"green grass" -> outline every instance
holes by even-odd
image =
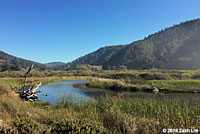
[[[21,87],[21,84],[15,81],[0,81],[0,85],[7,85],[14,89],[18,89],[17,88]]]
[[[200,79],[200,71],[198,70],[163,70],[159,69],[145,70],[123,70],[125,71],[119,70],[104,70],[100,71],[82,70],[76,70],[64,71],[56,70],[58,71],[51,70],[47,70],[43,71],[35,70],[33,69],[29,75],[29,76],[34,77],[48,77],[55,76],[59,77],[66,76],[91,76],[104,78],[119,79],[125,79],[128,81],[132,81],[132,78],[143,79],[153,79],[162,80],[160,79],[167,80],[177,80],[196,79]],[[26,75],[27,70],[22,70],[18,71],[8,71],[0,72],[0,77],[24,77],[25,73]],[[146,74],[146,75],[144,78],[143,75]]]
[[[113,83],[114,82],[103,82],[96,81],[92,82],[87,82],[86,85],[87,87],[101,89],[110,89],[112,87]]]
[[[25,102],[17,97],[8,87],[2,86],[4,87],[0,87],[0,91],[2,91],[0,97],[0,119],[3,120],[3,126],[0,126],[5,131],[10,131],[14,132],[18,131],[22,133],[41,133],[45,132],[50,133],[60,133],[64,132],[79,133],[108,133],[110,132],[118,134],[123,133],[160,133],[163,128],[199,128],[200,114],[200,103],[197,101],[192,101],[176,99],[172,100],[164,97],[159,99],[152,97],[142,97],[144,98],[136,97],[130,98],[117,96],[115,97],[108,96],[105,98],[101,98],[96,101],[89,100],[85,102],[83,101],[78,102],[75,98],[71,97],[67,97],[61,98],[57,105],[52,105],[48,103],[40,102]]]
[[[154,86],[161,89],[165,89],[177,91],[200,91],[200,80],[150,80],[152,81],[147,81],[146,84],[150,86]]]
[[[41,82],[43,86],[44,85],[52,82],[62,81],[69,80],[86,80],[90,78],[91,77],[83,76],[64,76],[60,77],[56,76],[51,76],[49,77],[27,77],[27,79],[26,86],[29,87],[31,83],[32,84],[37,84]],[[3,77],[5,78],[0,78],[0,85],[9,85],[13,90],[17,90],[23,87],[24,85],[24,78],[22,77]]]
[[[170,92],[192,92],[196,91],[200,92],[200,80],[151,80],[147,81],[135,80],[134,82],[128,83],[127,82],[123,80],[119,81],[118,80],[114,81],[107,81],[103,80],[103,82],[100,77],[99,79],[91,80],[87,81],[87,82],[85,85],[85,87],[83,85],[79,85],[83,88],[88,88],[102,89],[106,89],[116,91],[150,91],[155,87],[159,89],[161,93],[164,90]]]
[[[198,106],[198,103],[192,105],[187,102],[181,102],[178,100],[173,100],[173,101],[164,99],[166,100],[163,101],[154,99],[143,99],[139,98],[135,99],[116,99],[114,100],[112,97],[112,101],[116,101],[117,102],[113,102],[112,106],[124,113],[128,113],[132,115],[137,117],[144,118],[156,121],[159,125],[160,131],[163,127],[166,128],[184,128],[199,127],[198,124],[200,117],[199,118],[200,113],[200,109],[195,106]]]
[[[71,96],[60,98],[58,105],[52,105],[46,102],[25,102],[19,98],[11,89],[15,89],[23,86],[23,76],[25,71],[19,72],[4,72],[0,74],[4,78],[0,78],[0,133],[7,132],[17,133],[17,131],[21,133],[102,133],[114,133],[118,134],[125,133],[129,134],[136,133],[161,133],[163,128],[196,128],[200,129],[200,101],[194,96],[199,94],[187,94],[183,97],[180,97],[176,94],[163,95],[162,93],[158,94],[147,94],[136,95],[132,98],[128,97],[122,97],[123,95],[119,94],[119,96],[107,96],[104,98],[100,98],[96,101],[90,100],[86,101],[79,101]],[[160,89],[164,89],[182,91],[190,91],[199,90],[200,84],[199,76],[200,72],[198,71],[189,71],[183,70],[179,71],[175,70],[146,70],[116,71],[87,72],[79,71],[46,71],[42,72],[34,70],[28,80],[27,85],[32,79],[36,83],[40,81],[44,84],[55,81],[84,79],[88,80],[86,86],[92,88],[107,89],[117,91],[132,91],[138,89],[142,89],[156,87]],[[149,74],[144,77],[143,79],[143,74]],[[150,78],[154,80],[146,80]],[[8,78],[7,76],[13,76]]]

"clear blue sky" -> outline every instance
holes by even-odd
[[[200,17],[200,0],[0,0],[0,50],[4,51],[15,56],[43,63],[56,61],[69,62],[77,58],[95,50],[101,47],[111,45],[126,44],[137,40],[142,39],[148,35],[175,24]]]

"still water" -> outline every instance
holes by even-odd
[[[81,99],[82,100],[87,100],[92,98],[90,97],[102,96],[100,95],[105,95],[105,92],[103,91],[95,91],[89,90],[73,87],[73,84],[80,83],[84,83],[87,81],[85,80],[71,80],[67,81],[63,81],[50,83],[46,85],[40,87],[38,90],[42,90],[42,92],[38,93],[37,93],[39,100],[43,101],[47,101],[51,103],[52,104],[56,104],[58,101],[60,97],[65,96],[69,96],[76,97],[77,100]]]
[[[59,100],[60,97],[71,96],[76,98],[76,100],[82,100],[84,101],[90,99],[95,99],[101,96],[106,96],[106,94],[108,94],[112,96],[116,96],[116,95],[125,97],[142,98],[146,99],[150,98],[152,99],[156,99],[165,100],[163,99],[171,100],[173,101],[178,99],[179,100],[186,101],[186,100],[192,103],[195,102],[199,102],[200,104],[200,94],[184,93],[156,93],[158,94],[139,92],[131,92],[133,93],[127,92],[115,92],[103,90],[89,90],[73,87],[73,84],[80,83],[84,83],[87,81],[85,80],[70,80],[68,81],[54,82],[40,87],[39,90],[42,90],[42,92],[38,93],[39,100],[43,101],[47,101],[51,103],[52,104],[56,104]]]

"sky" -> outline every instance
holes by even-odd
[[[0,0],[0,50],[15,56],[42,63],[62,61],[66,63],[74,60],[79,57],[94,51],[101,47],[112,45],[116,45],[127,44],[141,39],[160,30],[188,20],[200,18],[200,0]]]

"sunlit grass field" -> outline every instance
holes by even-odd
[[[151,80],[147,82],[147,85],[154,86],[155,86],[162,89],[162,88],[165,89],[173,90],[182,91],[200,91],[200,80]]]
[[[195,102],[191,103],[186,99],[185,101],[177,99],[169,100],[164,97],[163,99],[151,98],[128,98],[117,96],[114,97],[108,96],[104,98],[100,98],[96,101],[89,100],[85,102],[84,101],[77,103],[76,99],[71,97],[61,98],[57,105],[52,105],[48,103],[42,102],[25,102],[12,93],[5,92],[3,93],[1,92],[1,97],[0,110],[1,108],[0,116],[2,123],[1,129],[9,131],[19,131],[23,133],[34,133],[38,132],[61,133],[67,132],[78,133],[111,133],[160,133],[163,128],[199,128],[200,118],[200,102]],[[6,89],[8,87],[1,87],[1,91]]]
[[[45,84],[56,81],[69,80],[87,80],[86,88],[94,88],[106,90],[117,85],[118,88],[123,87],[118,96],[108,96],[99,98],[95,101],[91,100],[78,102],[75,97],[67,96],[59,100],[58,104],[54,105],[47,102],[34,101],[34,102],[25,101],[19,98],[15,91],[23,86],[24,77],[11,77],[11,71],[6,73],[10,73],[10,77],[0,77],[0,133],[7,132],[18,133],[16,132],[25,133],[114,133],[119,134],[124,133],[129,134],[138,133],[161,133],[163,128],[193,128],[200,129],[200,100],[197,99],[199,94],[186,94],[182,97],[176,97],[176,94],[166,95],[162,93],[157,94],[158,97],[151,93],[137,95],[131,92],[129,93],[136,95],[133,97],[126,97],[122,95],[124,91],[130,91],[136,87],[140,89],[148,87],[149,88],[155,87],[161,90],[164,89],[182,91],[199,91],[200,83],[197,76],[198,72],[188,71],[165,72],[168,77],[158,77],[158,73],[161,72],[141,70],[142,71],[116,71],[94,72],[86,73],[91,75],[82,74],[85,72],[65,72],[70,76],[44,76],[36,77],[33,71],[32,77],[28,77],[27,85],[31,83],[32,79],[36,83],[41,82]],[[172,73],[176,73],[176,77],[172,78]]]

